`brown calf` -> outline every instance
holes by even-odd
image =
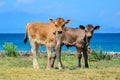
[[[81,52],[83,52],[84,59],[85,63],[85,67],[88,68],[89,67],[88,64],[88,50],[87,52],[88,48],[88,47],[90,40],[92,37],[94,30],[100,29],[99,28],[99,26],[95,26],[95,28],[93,25],[89,24],[88,25],[87,24],[85,28],[83,25],[78,26],[81,28],[65,28],[62,38],[63,43],[68,47],[73,46],[75,46],[77,50],[78,60],[78,67],[81,67],[81,60],[82,56]],[[53,67],[54,65],[54,61],[56,57],[55,53],[54,52],[51,66]]]
[[[43,45],[45,44],[47,49],[48,59],[47,68],[50,68],[50,64],[52,55],[51,51],[52,53],[52,50],[50,50],[56,46],[59,47],[61,42],[60,43],[61,39],[60,41],[61,38],[63,29],[65,25],[66,24],[70,22],[70,20],[65,21],[63,18],[57,18],[56,20],[50,19],[49,18],[50,22],[51,23],[39,22],[32,22],[27,24],[26,29],[26,34],[24,39],[24,43],[26,43],[28,38],[29,37],[31,48],[31,50],[33,58],[33,67],[35,68],[39,68],[39,66],[37,60],[38,47]],[[59,64],[63,64],[61,62],[61,59],[58,59]],[[57,56],[61,56],[60,55],[60,53],[55,52],[57,53]],[[59,65],[59,67],[60,69],[62,65]],[[61,57],[57,57],[59,58]]]

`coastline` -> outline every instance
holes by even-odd
[[[32,56],[31,53],[31,51],[29,50],[21,50],[19,51],[18,52],[18,56],[21,57],[28,57]],[[103,53],[107,53],[108,54],[112,57],[119,57],[120,59],[120,52],[108,51],[103,51]],[[47,57],[47,52],[45,51],[41,51],[37,52],[40,54],[37,54],[42,56]],[[76,55],[76,51],[62,51],[62,53],[69,53],[71,55]],[[5,51],[4,50],[0,50],[0,57],[5,57]],[[91,54],[90,52],[89,54]]]

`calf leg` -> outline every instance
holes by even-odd
[[[81,67],[81,62],[82,54],[80,54],[82,53],[78,54],[78,67]]]
[[[61,51],[54,51],[52,57],[51,63],[51,67],[54,67],[54,63],[57,56],[58,65],[59,69],[62,69],[63,67],[61,59]]]
[[[59,69],[62,69],[63,68],[61,58],[61,42],[62,41],[58,40],[56,45],[55,48],[54,53],[55,53],[57,58],[58,64]]]
[[[56,58],[56,54],[54,50],[53,52],[51,62],[51,67],[54,67],[54,63]]]
[[[59,69],[62,69],[63,68],[61,58],[61,52],[59,51],[53,51],[53,54],[51,58],[51,67],[54,67],[54,63],[57,56],[58,65]]]
[[[31,51],[33,58],[33,68],[39,68],[39,65],[37,59],[38,46],[36,43],[31,43],[32,48]]]
[[[85,64],[85,68],[86,68],[90,67],[88,65],[88,55],[87,51],[88,53],[87,48],[86,46],[83,51],[83,53]]]
[[[51,68],[51,63],[50,65],[52,56],[51,49],[51,47],[47,46],[47,48],[48,60],[47,67],[48,69]]]
[[[56,51],[56,55],[58,63],[59,70],[60,69],[64,68],[63,67],[61,59],[61,52],[60,51]]]
[[[81,67],[81,60],[82,56],[80,48],[77,48],[77,52],[78,62],[78,67]]]

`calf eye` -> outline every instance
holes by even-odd
[[[54,25],[57,27],[58,27],[56,24]]]
[[[53,32],[54,36],[56,33],[57,32]]]
[[[84,31],[87,32],[87,30]]]

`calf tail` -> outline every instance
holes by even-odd
[[[26,44],[28,38],[28,34],[27,31],[26,31],[24,39],[24,43]]]

